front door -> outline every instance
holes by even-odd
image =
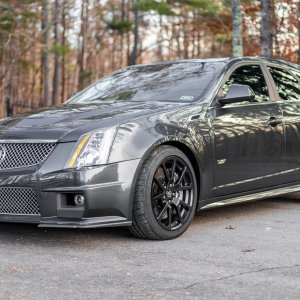
[[[223,107],[210,107],[210,113],[211,123],[213,131],[214,143],[214,195],[218,196],[248,191],[276,185],[281,183],[281,174],[284,169],[284,143],[282,110],[277,103],[272,101],[264,74],[259,64],[243,65],[235,69],[225,82],[219,92],[218,96],[224,96],[232,84],[241,84],[250,86],[253,90],[255,94],[255,99],[251,102],[234,103]]]

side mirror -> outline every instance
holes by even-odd
[[[236,102],[253,101],[255,98],[255,94],[251,87],[247,85],[233,84],[232,84],[227,93],[225,97],[218,99],[218,102],[223,106],[227,104],[238,103]]]

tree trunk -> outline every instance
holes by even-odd
[[[272,32],[271,11],[271,0],[261,0],[261,55],[265,57],[270,58],[272,57]]]
[[[44,106],[50,106],[51,104],[49,92],[50,88],[50,80],[49,59],[49,42],[50,44],[49,35],[49,26],[48,15],[49,11],[48,6],[48,0],[43,0],[42,3],[42,23],[43,45],[42,54],[41,56],[43,77],[42,81],[43,85],[43,93],[42,91],[43,102]]]
[[[134,13],[134,43],[132,51],[130,56],[128,65],[135,65],[137,60],[138,53],[139,37],[139,11],[133,7]],[[139,2],[138,1],[138,0],[133,0],[133,5]]]
[[[189,43],[190,45],[189,36],[189,27],[188,10],[183,7],[181,11],[182,16],[183,14],[184,19],[182,24],[183,38],[183,47],[184,59],[188,59],[189,57]]]
[[[234,57],[243,56],[243,44],[242,25],[242,21],[240,5],[240,0],[233,0],[231,1],[232,7],[232,20],[233,26],[232,47],[232,53]]]
[[[300,0],[298,3],[298,64],[300,64]]]
[[[65,99],[65,67],[66,61],[65,57],[66,55],[65,51],[66,45],[66,17],[67,1],[65,0],[63,0],[62,11],[62,47],[63,49],[61,63],[61,75],[62,79],[61,86],[61,101],[63,102]]]
[[[79,74],[78,83],[79,89],[82,89],[84,86],[85,73],[84,75],[85,67],[85,58],[86,30],[86,0],[82,0],[81,13],[81,29],[79,37],[79,45],[80,45],[79,49],[78,60],[79,70]]]
[[[59,75],[60,75],[59,68],[59,54],[58,49],[55,49],[54,64],[53,84],[52,105],[58,105],[59,87],[60,80]],[[59,21],[58,19],[60,15],[59,12],[59,4],[60,6],[59,0],[55,0],[54,15],[54,41],[56,48],[59,44]]]

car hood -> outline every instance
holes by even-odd
[[[137,118],[165,111],[174,110],[174,103],[160,102],[134,102],[128,103],[111,103],[96,105],[63,105],[59,107],[44,109],[25,114],[12,118],[8,118],[0,120],[0,140],[25,140],[29,139],[38,140],[56,140],[62,142],[66,142],[77,141],[80,136],[85,133],[98,128],[102,128],[119,125]],[[186,105],[186,103],[176,103],[176,107]]]

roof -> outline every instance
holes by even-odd
[[[264,57],[258,56],[246,56],[242,57],[232,57],[212,58],[200,58],[188,59],[169,61],[162,61],[143,64],[142,65],[166,64],[171,63],[187,63],[191,62],[200,63],[208,62],[215,63],[221,62],[226,63],[233,63],[239,61],[248,61],[265,62],[281,64],[290,66],[290,67],[299,69],[300,67],[299,65],[282,60],[270,59]]]

